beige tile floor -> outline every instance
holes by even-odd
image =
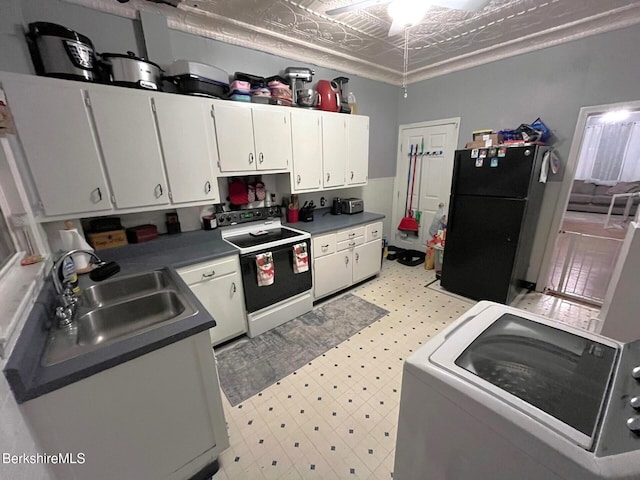
[[[214,480],[259,479],[391,479],[392,475],[403,362],[408,355],[464,312],[475,303],[425,287],[435,279],[435,272],[385,261],[381,275],[351,290],[355,294],[388,310],[389,314],[285,378],[237,406],[232,408],[223,395],[231,447],[220,456],[220,469]],[[572,303],[542,296],[527,296],[519,305],[528,310],[547,314],[575,324],[581,322],[578,317],[592,315],[592,309],[574,308]]]

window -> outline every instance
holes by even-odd
[[[7,224],[4,215],[0,208],[0,270],[4,267],[16,252],[16,248],[15,247]]]
[[[589,118],[585,131],[575,178],[581,180],[604,185],[614,185],[620,182],[632,182],[640,180],[640,112],[633,112],[627,120],[611,123],[606,121],[605,116],[600,115]]]

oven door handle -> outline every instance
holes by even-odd
[[[251,258],[255,260],[255,257],[260,254],[270,252],[274,253],[286,250],[290,250],[293,251],[293,246],[302,243],[309,241],[309,238],[303,238],[301,239],[296,239],[288,243],[275,246],[271,248],[267,246],[256,252],[241,254],[241,259],[246,258]]]

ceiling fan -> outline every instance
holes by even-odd
[[[377,5],[389,4],[388,12],[393,21],[388,36],[394,36],[404,32],[405,28],[416,25],[422,21],[431,6],[436,6],[473,12],[480,10],[486,6],[491,0],[361,0],[347,6],[327,10],[325,13],[330,16],[361,10]]]

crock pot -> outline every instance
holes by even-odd
[[[108,66],[112,83],[118,85],[137,88],[156,90],[160,90],[161,82],[161,78],[163,70],[156,64],[141,57],[137,57],[133,52],[128,51],[127,54],[113,53],[105,53],[101,54],[102,61]]]
[[[29,30],[27,37],[36,73],[40,75],[77,80],[94,81],[98,80],[94,47],[89,38],[61,25],[47,22],[35,22],[29,24]]]

